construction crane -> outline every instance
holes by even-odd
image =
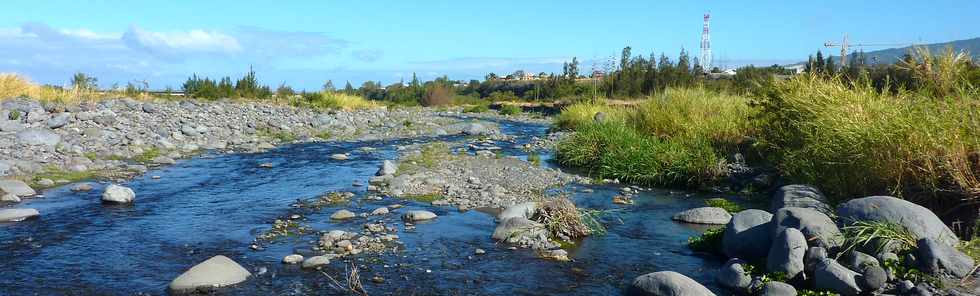
[[[844,34],[843,40],[839,43],[834,43],[829,41],[825,42],[824,46],[829,48],[832,47],[840,47],[840,65],[843,67],[847,62],[848,49],[851,47],[865,47],[888,46],[910,46],[914,44],[892,43],[864,43],[850,44],[848,38],[847,34]]]

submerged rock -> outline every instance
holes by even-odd
[[[102,196],[102,201],[109,203],[131,203],[134,201],[135,195],[134,191],[129,188],[113,184],[106,187],[106,188]]]
[[[838,223],[846,226],[857,221],[880,221],[894,223],[903,226],[915,235],[917,239],[928,238],[949,246],[956,246],[960,241],[951,230],[931,211],[926,208],[905,200],[888,196],[872,196],[850,200],[840,205],[837,210],[838,218]]]
[[[16,222],[23,221],[27,219],[39,216],[39,212],[35,209],[25,208],[18,208],[14,209],[0,209],[0,222]]]
[[[635,279],[629,288],[627,295],[634,296],[712,296],[716,295],[702,285],[690,278],[679,273],[671,271],[662,271],[645,274],[640,276]]]
[[[217,255],[191,268],[172,281],[169,286],[169,290],[174,293],[189,293],[197,291],[207,291],[212,289],[236,284],[247,280],[251,273],[231,259],[221,255]]]
[[[728,257],[741,258],[751,261],[760,258],[766,257],[771,246],[770,223],[772,216],[770,213],[760,210],[754,209],[749,209],[735,214],[732,219],[727,225],[723,237],[723,251]]]
[[[83,192],[90,191],[94,188],[91,184],[87,183],[80,183],[73,185],[70,189],[71,191],[76,192]]]
[[[687,223],[702,224],[728,224],[732,218],[732,215],[722,208],[714,207],[700,207],[691,209],[675,214],[671,219]]]

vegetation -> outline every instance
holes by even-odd
[[[66,180],[70,183],[85,180],[96,178],[99,176],[96,171],[81,171],[77,172],[64,170],[55,166],[48,166],[40,173],[34,174],[29,182],[33,188],[44,188],[38,182],[43,179],[47,179],[55,181]]]
[[[151,146],[138,155],[132,160],[142,163],[150,163],[155,158],[163,154],[162,153],[159,148],[155,147],[156,146]]]
[[[536,221],[541,222],[551,234],[557,237],[562,237],[572,239],[585,237],[591,234],[593,227],[602,226],[593,219],[587,225],[583,220],[583,215],[575,205],[566,197],[552,199],[541,203],[533,218]],[[591,215],[587,217],[593,218]]]
[[[419,168],[435,168],[438,163],[451,155],[450,153],[449,144],[445,142],[434,142],[425,145],[416,153],[414,153],[404,156],[399,163],[397,174],[411,173],[415,171]]]
[[[605,117],[605,121],[613,121],[615,122],[624,121],[627,110],[620,108],[609,106],[603,103],[582,102],[565,107],[560,114],[555,117],[553,125],[558,129],[567,130],[573,130],[585,126],[594,122],[596,114],[602,112]]]
[[[845,254],[857,248],[873,248],[877,253],[887,246],[894,246],[897,253],[907,252],[916,248],[917,242],[916,236],[904,227],[895,223],[880,221],[856,221],[851,225],[843,227],[842,232],[844,239],[844,250],[839,254]]]
[[[404,199],[412,200],[420,202],[429,203],[440,200],[444,199],[446,198],[442,194],[434,193],[430,193],[426,194],[404,195]]]
[[[724,231],[723,226],[718,228],[709,229],[699,236],[693,236],[688,238],[688,247],[694,251],[711,253],[716,254],[722,254],[722,242]]]
[[[375,108],[380,106],[378,103],[367,100],[360,96],[347,94],[339,92],[322,92],[299,104],[315,108],[332,109],[353,110],[360,109]]]
[[[705,200],[705,204],[710,207],[716,207],[724,209],[728,212],[734,214],[742,211],[744,209],[736,203],[726,199],[722,198],[713,198]]]
[[[299,137],[297,135],[291,132],[282,130],[262,129],[257,132],[258,136],[266,138],[275,139],[283,143],[287,143],[296,141]]]
[[[502,104],[504,105],[501,105],[499,110],[500,114],[505,115],[514,115],[519,114],[523,112],[522,108],[519,106],[507,104]]]

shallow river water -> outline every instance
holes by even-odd
[[[691,252],[686,246],[686,239],[706,228],[673,222],[670,218],[676,212],[703,204],[704,195],[666,190],[648,190],[635,197],[635,206],[612,205],[611,198],[621,188],[617,185],[588,185],[594,192],[581,192],[587,185],[573,185],[560,189],[569,192],[580,207],[610,210],[601,219],[609,230],[606,235],[590,237],[568,250],[574,262],[557,262],[538,259],[532,250],[513,250],[490,239],[495,223],[492,215],[479,211],[460,212],[453,208],[386,198],[378,202],[355,199],[351,204],[314,211],[291,206],[299,199],[310,199],[331,191],[365,192],[365,187],[352,186],[353,181],[367,182],[384,159],[395,159],[397,146],[434,140],[425,138],[393,141],[308,143],[284,146],[264,153],[246,154],[207,154],[151,171],[124,184],[138,193],[133,206],[106,206],[98,202],[104,183],[87,193],[70,192],[68,185],[43,191],[44,197],[28,200],[17,206],[36,208],[43,214],[39,219],[0,225],[0,295],[164,295],[169,282],[188,268],[217,254],[228,256],[253,272],[254,277],[239,285],[217,291],[221,295],[337,295],[323,274],[279,263],[285,254],[312,254],[316,234],[285,238],[254,252],[249,247],[257,236],[270,228],[273,220],[299,213],[314,230],[360,231],[366,219],[338,223],[330,222],[328,216],[340,207],[363,213],[384,205],[403,203],[407,209],[427,209],[440,215],[435,221],[418,224],[414,230],[397,232],[403,244],[396,252],[355,257],[366,290],[373,295],[621,295],[635,276],[650,272],[673,269],[713,288],[711,270],[719,266],[721,258]],[[525,144],[533,136],[544,136],[548,126],[500,120],[502,131],[517,136],[516,143]],[[323,271],[339,278],[345,273],[345,263],[336,260]],[[510,143],[500,143],[506,154],[527,158]],[[350,161],[334,161],[327,155],[351,152]],[[387,218],[392,225],[399,225],[397,211]],[[374,275],[384,278],[383,284],[369,281]],[[266,161],[275,164],[271,169],[257,167]],[[487,251],[485,255],[473,255],[477,247]],[[377,148],[365,152],[362,147]]]

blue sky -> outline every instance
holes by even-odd
[[[665,53],[674,58],[683,46],[697,57],[703,12],[712,13],[712,43],[716,64],[728,65],[785,63],[803,60],[829,40],[839,40],[846,31],[855,42],[926,43],[980,37],[980,1],[570,1],[140,1],[30,1],[6,0],[0,14],[0,72],[17,72],[42,83],[63,84],[77,70],[98,76],[101,85],[147,80],[153,88],[178,87],[189,74],[238,77],[252,64],[263,82],[273,84],[285,82],[298,88],[317,89],[328,78],[340,87],[348,79],[356,85],[366,80],[379,80],[386,84],[410,78],[413,72],[425,79],[446,75],[456,79],[482,78],[487,72],[508,73],[517,70],[559,72],[563,61],[576,57],[586,62],[581,68],[589,70],[591,61],[607,59],[629,45],[635,54]]]

